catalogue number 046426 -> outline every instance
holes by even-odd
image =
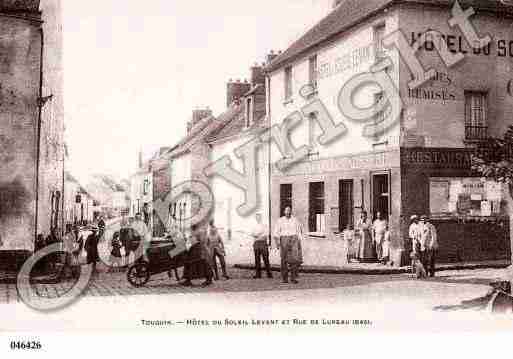
[[[38,341],[11,341],[10,344],[10,349],[13,350],[38,350],[42,349],[42,344]]]

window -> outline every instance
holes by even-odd
[[[318,85],[317,80],[317,55],[315,55],[309,58],[309,82],[316,90]]]
[[[246,128],[249,128],[251,126],[252,122],[252,101],[251,97],[250,97],[246,99],[246,100],[245,116]]]
[[[465,91],[465,140],[484,140],[487,136],[487,92],[471,91]]]
[[[347,229],[353,229],[354,225],[354,215],[353,210],[354,206],[353,187],[354,187],[353,180],[339,180],[339,231],[341,232]]]
[[[149,189],[150,183],[148,179],[145,179],[143,183],[143,195],[147,195],[149,193]]]
[[[285,100],[288,100],[292,98],[293,91],[292,84],[292,67],[290,66],[285,68]]]
[[[385,24],[377,25],[374,29],[374,44],[375,54],[376,60],[379,60],[386,56],[385,50],[383,44],[383,40],[385,36]]]
[[[374,125],[375,129],[374,133],[373,140],[377,142],[379,141],[381,136],[383,135],[384,131],[385,118],[386,110],[382,111],[378,111],[374,116]],[[381,90],[380,92],[374,94],[374,103],[377,108],[378,103],[383,100],[384,94]]]
[[[326,229],[325,204],[325,199],[324,182],[313,182],[309,184],[309,231],[312,232],[325,233]]]
[[[280,187],[280,217],[284,215],[284,212],[286,207],[291,207],[292,209],[292,184],[281,184]]]

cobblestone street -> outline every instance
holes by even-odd
[[[184,287],[179,285],[175,278],[169,278],[167,274],[163,274],[152,277],[150,281],[145,287],[137,288],[130,285],[126,278],[126,272],[114,273],[108,273],[102,272],[98,277],[91,280],[88,288],[82,296],[116,296],[162,294],[217,292],[231,292],[311,289],[332,288],[361,285],[372,283],[403,280],[408,277],[404,275],[385,276],[381,275],[370,276],[350,275],[301,274],[299,284],[282,284],[278,272],[274,272],[274,279],[253,279],[254,272],[232,268],[229,272],[231,279],[227,280],[214,281],[213,285],[206,288],[201,287],[202,280],[197,280],[194,287]],[[53,284],[35,284],[36,293],[42,297],[53,298],[64,295],[72,286],[74,282],[68,281],[63,283]],[[0,284],[0,303],[5,304],[19,301],[15,284]]]
[[[274,279],[253,279],[252,271],[231,268],[229,272],[231,279],[215,281],[213,285],[206,288],[201,287],[201,280],[194,281],[195,286],[188,288],[179,285],[175,278],[169,278],[167,274],[163,274],[152,277],[150,281],[145,287],[139,288],[133,287],[128,283],[125,272],[113,273],[105,273],[102,267],[101,272],[97,278],[92,279],[87,290],[81,295],[85,297],[123,297],[143,295],[168,295],[194,293],[242,293],[280,291],[282,297],[287,291],[296,293],[311,290],[320,290],[337,289],[341,299],[346,295],[350,297],[358,293],[368,299],[375,296],[389,299],[396,298],[434,299],[433,303],[434,307],[447,305],[458,306],[455,296],[468,300],[476,297],[476,293],[485,294],[489,288],[487,284],[500,277],[500,270],[469,270],[440,272],[436,278],[425,280],[415,280],[408,274],[382,275],[334,274],[300,274],[299,284],[282,284],[278,272],[274,272]],[[40,297],[53,298],[65,295],[74,282],[69,281],[56,284],[37,284],[33,286]],[[15,284],[1,284],[0,289],[0,304],[10,304],[20,302]]]

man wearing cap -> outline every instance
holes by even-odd
[[[436,255],[438,248],[437,232],[435,227],[427,216],[423,215],[421,218],[419,229],[420,235],[421,255],[420,256],[423,264],[430,277],[435,277],[435,267]]]
[[[420,248],[419,227],[419,217],[416,215],[412,215],[410,218],[409,234],[409,238],[411,242],[412,246],[412,251],[417,254],[419,254]]]

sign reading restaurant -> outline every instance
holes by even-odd
[[[448,167],[459,168],[471,168],[471,158],[472,152],[468,150],[456,149],[446,149],[438,148],[434,149],[430,148],[417,148],[413,149],[401,149],[401,161],[403,164],[418,165],[431,165]]]

